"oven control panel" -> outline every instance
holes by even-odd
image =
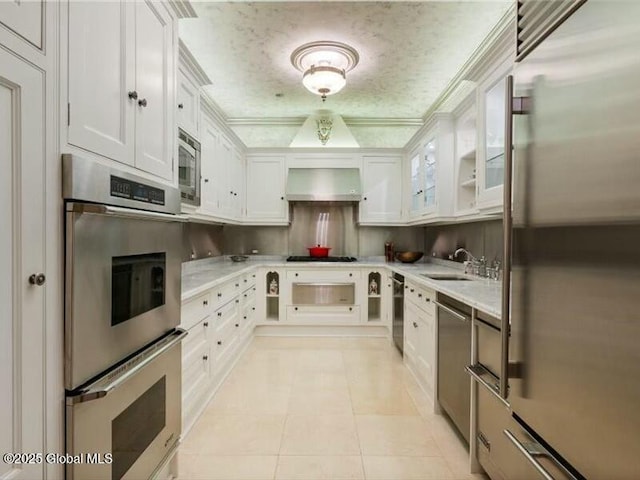
[[[112,196],[159,205],[165,205],[165,194],[164,190],[140,183],[112,175],[110,176],[110,192]]]

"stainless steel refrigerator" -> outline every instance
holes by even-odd
[[[523,115],[513,115],[513,200],[512,217],[511,332],[508,354],[510,369],[506,394],[514,419],[575,478],[602,479],[640,479],[640,1],[587,1],[515,67],[514,84],[514,105],[524,107]],[[556,477],[538,463],[539,456],[507,428],[504,432],[514,445],[513,455],[524,455],[535,466],[540,478]]]

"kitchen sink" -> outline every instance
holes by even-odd
[[[467,276],[462,274],[450,273],[432,273],[430,274],[421,274],[421,276],[435,280],[463,281],[473,280]]]

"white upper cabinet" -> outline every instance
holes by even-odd
[[[0,2],[0,22],[23,39],[39,49],[43,48],[43,14],[44,6],[42,0],[18,1],[13,0]]]
[[[176,134],[174,123],[174,98],[175,58],[173,38],[173,22],[168,12],[162,4],[141,1],[135,2],[136,12],[136,88],[139,96],[136,109],[136,150],[135,167],[164,178],[171,179],[173,175],[173,147]]]
[[[285,189],[286,171],[284,155],[259,155],[257,156],[248,156],[246,167],[247,171],[246,190],[246,221],[260,223],[286,223],[288,219],[288,203],[285,198]]]
[[[476,205],[476,185],[477,187],[476,158],[477,130],[476,125],[476,111],[475,94],[472,102],[456,114],[455,125],[455,187],[456,191],[455,202],[455,215],[459,217],[466,215],[471,215],[477,212]]]
[[[133,23],[133,10],[125,2],[69,2],[68,9],[69,42],[68,49],[68,143],[89,150],[122,163],[134,165],[134,118],[138,101],[129,96],[135,89],[135,33],[133,28],[127,28],[127,23]]]
[[[362,170],[363,192],[363,198],[359,206],[359,220],[360,224],[375,223],[402,223],[402,156],[364,156]]]
[[[436,114],[433,124],[409,156],[410,182],[410,221],[434,221],[451,217],[453,210],[454,137],[452,116],[448,114]]]
[[[235,147],[232,152],[231,183],[230,187],[232,191],[232,209],[231,214],[234,219],[240,220],[243,214],[244,200],[245,169],[244,166],[244,158],[241,152]]]
[[[480,85],[478,89],[479,121],[477,163],[477,198],[478,208],[483,209],[501,206],[503,201],[502,197],[503,187],[504,165],[505,125],[505,79],[512,67],[512,61],[508,60],[495,69]]]
[[[70,2],[68,6],[68,52],[67,119],[69,144],[169,180],[174,178],[174,142],[175,60],[174,22],[166,7],[158,2]]]
[[[220,133],[211,120],[203,115],[201,122],[201,203],[200,211],[216,215],[219,214],[219,194],[221,181],[223,180],[224,171],[220,171],[217,167],[217,159],[220,146]]]
[[[178,73],[177,98],[177,120],[178,126],[194,137],[200,139],[199,124],[199,87],[179,68]]]

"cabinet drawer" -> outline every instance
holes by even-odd
[[[240,283],[240,278],[238,278],[220,285],[211,290],[212,299],[215,309],[227,303],[241,292]]]
[[[181,313],[181,324],[183,329],[187,330],[191,329],[194,325],[209,315],[212,310],[211,293],[210,291],[189,300],[182,304]]]
[[[256,287],[252,286],[243,292],[241,296],[241,302],[243,306],[251,303],[255,304],[256,291]]]
[[[194,349],[187,355],[183,356],[182,375],[182,386],[183,398],[187,397],[201,381],[203,377],[208,379],[211,361],[210,348],[209,342],[196,345]]]
[[[188,335],[183,340],[182,345],[183,359],[190,355],[194,348],[198,348],[200,344],[209,342],[213,328],[211,317],[206,317],[195,325],[188,331]]]
[[[256,275],[255,271],[253,272],[244,274],[241,278],[241,289],[246,289],[249,287],[251,287],[255,286],[256,280]]]
[[[293,282],[353,282],[361,277],[361,271],[357,269],[340,271],[342,270],[327,269],[323,270],[287,270],[287,279]]]
[[[287,306],[287,322],[303,324],[324,325],[328,325],[351,324],[360,322],[360,310],[359,306],[322,306],[311,305],[307,306]]]
[[[410,282],[406,282],[405,287],[405,294],[406,300],[412,302],[428,315],[435,316],[435,305],[434,303],[436,295],[434,291],[422,286]]]

